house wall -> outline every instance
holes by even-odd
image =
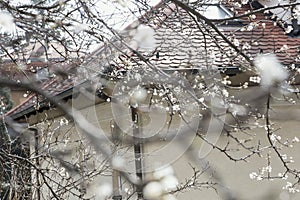
[[[13,107],[15,107],[22,103],[22,102],[26,100],[26,97],[24,97],[24,94],[26,94],[26,91],[22,90],[12,90],[11,93],[11,99],[12,99],[14,104]]]
[[[259,169],[268,165],[268,153],[271,157],[272,174],[275,175],[283,171],[283,167],[272,150],[268,150],[260,156],[256,155],[248,159],[248,162],[241,161],[237,162],[232,161],[221,152],[214,148],[205,159],[209,162],[215,175],[217,174],[222,183],[221,188],[229,190],[237,199],[245,200],[252,199],[271,200],[296,199],[300,198],[299,194],[288,193],[287,191],[282,189],[290,179],[285,180],[281,179],[267,180],[251,180],[249,176],[251,172],[259,173]],[[166,148],[165,154],[163,154],[166,144],[163,142],[144,146],[146,156],[144,161],[145,169],[150,169],[163,163],[175,154],[177,157],[168,161],[173,166],[180,183],[185,183],[186,179],[193,176],[192,166],[196,165],[195,160],[190,158],[184,154],[187,150],[183,150],[175,145],[170,148]],[[86,147],[90,149],[92,145],[90,141],[80,134],[72,122],[67,125],[59,125],[63,117],[54,117],[52,127],[60,127],[53,132],[51,138],[47,138],[47,142],[61,141],[61,143],[52,143],[50,150],[71,151],[71,154],[67,154],[60,158],[70,161],[78,156],[75,151],[81,146],[83,152]],[[284,142],[287,138],[290,142],[296,135],[298,138],[298,131],[300,127],[300,104],[291,105],[282,101],[271,103],[273,115],[277,120],[272,120],[275,124],[276,134],[281,136]],[[111,132],[112,116],[111,103],[107,102],[102,103],[81,110],[83,115],[91,122],[95,125],[101,128],[104,133],[110,136]],[[198,190],[191,188],[183,192],[176,195],[178,199],[187,199],[191,200],[206,199],[222,199],[219,194],[212,189],[204,189]],[[107,170],[100,175],[94,177],[92,181],[85,182],[86,196],[100,195],[98,192],[101,185],[105,183],[112,184],[111,170]],[[240,132],[233,133],[243,139],[255,138],[246,145],[255,146],[260,142],[262,146],[267,146],[266,130],[262,127],[247,131],[247,134]],[[300,155],[297,153],[300,149],[300,144],[296,142],[292,148],[283,148],[282,152],[292,158],[295,162],[290,165],[300,169]],[[126,166],[134,171],[134,159],[133,148],[127,148],[119,152],[126,152]],[[91,170],[102,164],[101,156],[94,155],[88,162]],[[204,173],[199,178],[200,182],[214,181],[209,173]],[[227,144],[229,138],[222,134],[218,141],[218,146],[223,146]],[[44,123],[39,123],[39,130],[49,137],[49,134],[45,128],[48,125]],[[231,154],[236,157],[247,155],[246,150],[240,150]],[[192,145],[197,151],[203,143],[199,140],[195,139]],[[57,171],[53,171],[53,177],[60,177],[55,174],[64,169],[56,162]],[[177,127],[180,121],[180,118],[174,118],[172,126]],[[44,185],[42,191],[51,196],[51,195]],[[45,112],[38,115],[40,119],[45,119]],[[233,141],[229,141],[233,148],[238,147]],[[29,120],[36,119],[37,115],[31,116]],[[77,199],[71,195],[66,199]],[[50,163],[46,162],[41,165],[45,167]],[[146,116],[144,119],[146,123],[150,118]],[[146,176],[151,178],[151,170]],[[86,165],[84,158],[80,163]],[[46,142],[41,135],[40,140]],[[93,158],[100,158],[94,162]],[[231,91],[231,93],[237,93],[237,91]],[[264,120],[259,123],[263,124]]]

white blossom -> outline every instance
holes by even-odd
[[[281,136],[279,136],[273,133],[273,135],[272,133],[270,137],[271,141],[275,142],[278,141],[282,139]]]
[[[246,50],[251,48],[251,46],[247,41],[242,47],[243,50]]]
[[[160,198],[163,193],[163,189],[161,183],[160,183],[156,181],[153,181],[149,183],[144,187],[143,192],[145,198],[147,199],[154,200]]]
[[[69,177],[69,174],[64,167],[61,167],[58,171],[59,174],[63,177]]]
[[[299,142],[300,141],[298,137],[295,136],[292,141],[293,142]]]
[[[180,107],[177,103],[176,105],[172,106],[173,111],[175,112],[180,111]]]
[[[125,188],[124,191],[126,194],[131,194],[131,192],[129,188]]]
[[[264,179],[262,177],[261,175],[258,175],[256,179],[257,180],[259,181]]]
[[[140,81],[142,80],[142,78],[141,74],[137,73],[134,75],[135,80]]]
[[[122,157],[118,156],[114,157],[113,156],[112,162],[112,166],[114,169],[118,169],[119,170],[123,169],[125,165],[125,161]]]
[[[248,27],[247,25],[247,31],[252,31],[254,27],[251,23]]]
[[[77,34],[81,32],[89,29],[89,25],[80,23],[78,23],[72,26],[72,31]]]
[[[277,136],[277,138],[276,136],[277,140],[281,140],[281,136]]]
[[[271,173],[272,169],[272,167],[270,166],[266,166],[268,167],[265,167],[266,172]]]
[[[0,11],[0,24],[4,31],[9,33],[13,32],[13,27],[14,25],[13,18],[8,12]]]
[[[277,58],[274,54],[263,54],[259,55],[255,58],[254,63],[258,70],[260,74],[261,78],[261,85],[269,87],[272,86],[277,83],[281,83],[286,79],[288,78],[288,73],[279,62]]]
[[[286,175],[282,177],[283,180],[287,180],[288,179],[288,175]]]
[[[97,188],[96,199],[103,200],[110,196],[111,195],[112,195],[113,190],[111,184],[107,183],[104,183],[102,184]]]
[[[256,15],[252,14],[254,15],[250,15],[249,18],[253,19],[252,20],[256,19]]]
[[[295,188],[291,182],[287,182],[286,185],[281,189],[284,189],[291,193],[293,193],[300,192],[300,190]]]
[[[131,96],[131,100],[133,100],[135,102],[140,102],[144,101],[147,97],[147,92],[144,88],[140,87],[138,87],[134,89],[132,94]]]
[[[294,193],[299,192],[299,189],[294,188],[289,188],[288,190],[290,193]]]
[[[290,33],[293,29],[293,27],[289,25],[285,30],[286,33]]]
[[[227,90],[225,89],[223,89],[222,92],[225,97],[229,97],[229,94]]]
[[[261,79],[259,76],[251,76],[249,79],[249,81],[256,83],[260,83]]]
[[[238,39],[233,39],[233,44],[238,47],[240,44]]]
[[[204,102],[204,97],[202,97],[197,100],[202,103]]]
[[[232,104],[234,103],[230,104],[229,105],[228,111],[232,113],[234,116],[239,115],[239,116],[243,116],[247,114],[247,109],[243,106],[236,104]]]
[[[286,45],[283,45],[280,49],[280,51],[285,51],[289,49],[288,45],[284,44]]]
[[[287,155],[285,154],[284,154],[280,157],[282,157],[282,159],[286,160],[287,159]]]
[[[137,42],[138,46],[139,47],[146,50],[150,50],[150,51],[156,48],[157,44],[157,42],[154,36],[155,34],[155,33],[154,29],[148,26],[144,25],[140,25],[137,29],[137,31],[133,39]]]
[[[60,127],[61,126],[68,125],[69,121],[65,118],[63,118],[59,120]]]
[[[243,0],[240,2],[244,5],[247,4],[249,0]]]
[[[255,180],[257,176],[258,176],[256,172],[253,172],[249,174],[250,179],[254,180],[254,178]]]
[[[160,179],[164,177],[169,175],[173,175],[174,174],[174,170],[173,170],[172,166],[168,165],[168,166],[156,169],[153,174],[153,175],[156,179]]]
[[[292,183],[291,182],[287,182],[285,188],[287,188],[292,187]]]
[[[160,182],[162,185],[164,189],[164,190],[169,191],[175,190],[176,189],[178,184],[179,184],[178,179],[173,175],[167,175],[169,176],[165,176]]]

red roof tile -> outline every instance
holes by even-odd
[[[242,45],[246,43],[250,44],[251,48],[244,51],[252,57],[259,53],[276,53],[276,54],[281,62],[286,65],[295,64],[300,64],[299,50],[300,46],[300,38],[293,38],[287,35],[281,26],[268,17],[263,13],[255,13],[256,18],[252,22],[253,26],[253,30],[247,30],[247,25],[245,28],[241,28],[230,31],[226,31],[226,34],[233,38],[238,39]],[[241,11],[241,13],[245,12],[250,9],[250,5],[245,5]],[[252,23],[246,18],[242,18],[242,22],[246,25]]]

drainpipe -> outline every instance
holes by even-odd
[[[131,107],[132,117],[132,121],[134,126],[133,128],[134,144],[134,155],[135,161],[136,175],[142,183],[144,175],[143,174],[143,157],[142,159],[143,153],[143,144],[139,141],[140,139],[141,134],[142,134],[140,126],[141,126],[141,120],[139,119],[139,115],[137,109],[133,107]],[[143,193],[141,185],[136,188],[137,196],[138,194],[138,199],[141,200],[143,199]]]
[[[118,170],[114,169],[112,171],[112,179],[113,191],[113,195],[112,199],[115,200],[122,200],[121,189],[122,188],[121,183],[121,178],[120,173]],[[121,130],[119,128],[116,122],[113,122],[111,126],[112,127],[111,134],[112,132],[113,148],[114,152],[116,152],[118,147],[118,141],[120,133]]]
[[[27,130],[34,132],[34,149],[35,161],[35,165],[38,167],[40,167],[39,152],[39,134],[37,128],[34,128],[32,127]],[[39,172],[38,170],[35,170],[35,181],[34,179],[36,186],[36,196],[35,194],[34,199],[39,200],[41,199],[41,184]]]
[[[292,6],[291,8],[291,12],[292,20],[291,19],[293,29],[292,34],[294,36],[298,36],[300,32],[300,29],[299,28],[297,16],[295,12],[296,6]],[[296,2],[295,0],[291,0],[290,3],[292,3]]]

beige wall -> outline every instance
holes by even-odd
[[[206,157],[212,168],[218,175],[222,181],[222,187],[227,188],[235,195],[238,200],[248,200],[252,199],[265,200],[276,200],[299,199],[300,195],[289,193],[282,189],[289,180],[263,180],[259,181],[250,179],[248,175],[252,172],[259,173],[260,168],[267,166],[267,154],[270,154],[271,158],[272,174],[275,175],[283,171],[282,165],[272,150],[267,150],[259,156],[255,155],[246,162],[242,161],[236,162],[232,161],[222,153],[215,149]],[[110,126],[112,117],[111,108],[110,103],[102,103],[92,107],[84,109],[82,113],[95,124],[99,123],[100,126],[105,133],[109,135],[111,130]],[[282,136],[282,141],[288,140],[291,141],[295,136],[300,137],[299,133],[300,127],[299,119],[291,117],[288,121],[282,120],[275,123],[274,128],[280,128],[275,134]],[[181,183],[185,182],[186,178],[193,175],[190,164],[195,164],[194,160],[189,159],[188,157],[183,155],[174,161],[172,164],[174,166],[175,172]],[[178,199],[186,200],[211,199],[221,199],[219,195],[212,189],[207,189],[197,190],[189,189],[182,193],[177,194]],[[262,128],[256,128],[250,131],[248,135],[241,133],[234,133],[238,136],[241,136],[246,139],[251,137],[254,138],[248,145],[256,145],[259,141],[263,147],[267,145],[266,131]],[[292,156],[294,161],[291,165],[300,169],[300,143],[295,143],[293,148],[283,148],[282,153]],[[273,106],[275,113],[289,113],[299,114],[299,105],[286,105],[281,104]],[[111,176],[106,176],[91,182],[88,186],[87,194],[91,195],[97,193],[98,185],[104,182],[111,182]],[[76,127],[71,130],[70,138],[74,140],[82,137],[76,133]],[[160,143],[159,145],[149,146],[145,148],[148,152],[154,149],[161,148],[164,144]],[[223,135],[217,143],[221,146],[227,143],[228,138]],[[214,181],[205,173],[200,177],[200,181]],[[242,150],[237,152],[233,152],[233,155],[238,156],[248,155]],[[193,145],[196,149],[201,145],[201,141],[196,140]],[[60,129],[56,134],[62,134],[67,128]],[[171,154],[181,150],[174,147],[174,151],[169,153]],[[44,112],[38,115],[43,120]],[[234,148],[234,142],[230,141]],[[133,152],[132,148],[127,150]],[[37,117],[32,115],[32,118]],[[59,118],[54,119],[59,121]],[[261,121],[262,125],[265,122]],[[93,115],[96,113],[97,117]],[[157,159],[163,159],[162,157]]]
[[[23,96],[26,92],[26,91],[17,90],[13,90],[12,92],[11,90],[11,97],[13,101],[14,105],[12,106],[15,107],[17,106],[25,100],[27,99]]]

